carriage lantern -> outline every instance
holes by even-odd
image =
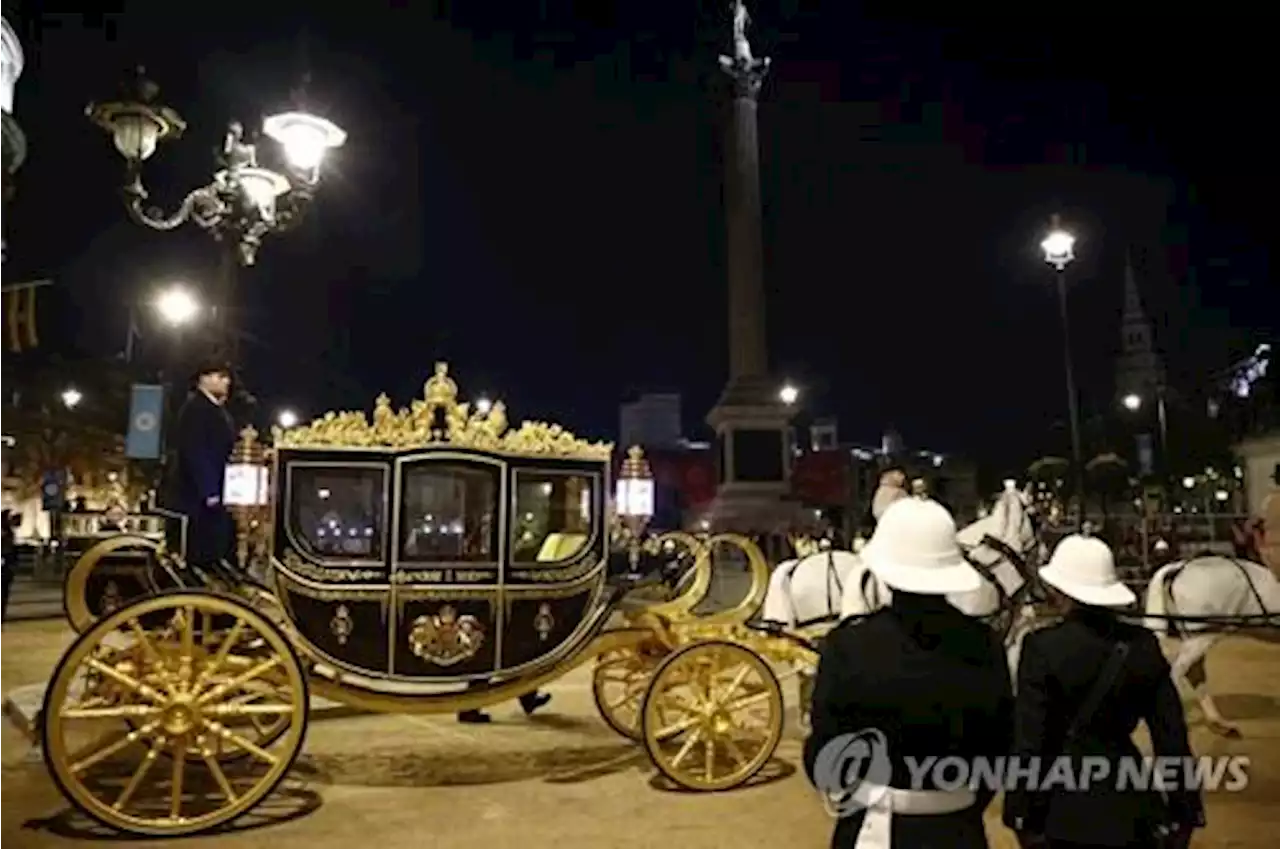
[[[655,487],[651,469],[640,446],[634,445],[627,451],[627,457],[622,464],[616,485],[615,500],[616,512],[630,533],[630,557],[633,570],[638,563],[640,551],[640,538],[654,514]]]
[[[242,568],[246,569],[251,549],[251,539],[257,529],[262,525],[263,513],[270,503],[269,476],[266,452],[258,439],[258,432],[250,426],[242,430],[229,459],[224,480],[223,503],[228,509],[237,524],[237,557]]]

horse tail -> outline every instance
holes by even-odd
[[[1144,626],[1158,634],[1170,635],[1174,633],[1171,620],[1168,619],[1170,597],[1172,593],[1171,578],[1175,564],[1168,564],[1158,569],[1152,576],[1145,593],[1144,610],[1148,617],[1144,621]]]

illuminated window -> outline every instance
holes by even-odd
[[[427,461],[406,469],[402,479],[400,528],[401,560],[418,562],[496,562],[496,518],[499,487],[497,467],[483,464],[446,463]]]
[[[594,502],[594,480],[590,477],[574,473],[538,472],[517,472],[514,478],[515,497],[511,528],[512,561],[524,563],[550,563],[567,561],[581,553],[590,542],[592,527],[592,506]]]
[[[288,518],[293,542],[313,557],[341,560],[380,560],[384,557],[382,547],[386,469],[378,467],[313,466],[290,464],[288,472]]]

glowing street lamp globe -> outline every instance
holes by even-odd
[[[1054,215],[1051,230],[1041,243],[1046,262],[1061,272],[1074,258],[1074,251],[1075,237],[1061,226],[1058,216]]]
[[[1140,396],[1131,392],[1122,399],[1123,406],[1130,411],[1138,411],[1142,405],[1142,400]]]
[[[172,286],[160,292],[154,301],[154,307],[157,313],[164,322],[171,326],[181,326],[190,323],[198,314],[200,310],[200,304],[192,293],[184,287],[178,286]]]
[[[263,121],[263,132],[278,143],[290,165],[301,171],[313,171],[319,168],[328,150],[343,146],[347,137],[346,132],[330,121],[304,112],[293,111],[270,116]]]
[[[290,409],[280,410],[277,416],[277,422],[280,427],[288,429],[296,426],[299,421],[299,417],[297,413]]]
[[[83,399],[83,394],[77,389],[73,387],[69,387],[60,394],[61,401],[67,409],[73,409],[80,404]]]
[[[797,387],[791,384],[785,384],[779,391],[779,400],[784,404],[790,406],[796,403],[799,395],[799,391]]]

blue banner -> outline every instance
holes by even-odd
[[[65,502],[65,473],[57,470],[46,471],[42,478],[41,489],[42,508],[47,511],[59,511],[63,509]]]
[[[135,384],[132,389],[130,416],[126,442],[126,456],[132,459],[157,459],[161,456],[162,441],[161,437],[164,408],[164,387],[160,385]]]

